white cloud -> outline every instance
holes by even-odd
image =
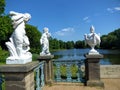
[[[87,17],[84,17],[83,19],[84,21],[89,19],[88,15]]]
[[[120,7],[115,7],[114,9],[118,11],[120,11]]]
[[[116,11],[120,11],[120,7],[116,7],[112,8],[107,8],[107,11],[111,13],[114,13]]]
[[[62,29],[59,31],[58,31],[54,33],[60,36],[68,35],[69,34],[73,32],[74,32],[74,28],[69,27],[67,28]]]
[[[84,20],[87,24],[88,23],[91,21],[89,17],[90,16],[87,16],[83,18],[83,22]]]

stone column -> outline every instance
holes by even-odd
[[[55,56],[53,55],[48,55],[44,56],[41,56],[37,59],[40,61],[45,61],[45,69],[44,67],[45,71],[44,69],[45,73],[44,76],[45,74],[45,83],[48,84],[52,84],[52,76],[53,78],[52,74],[53,76],[52,72],[53,74],[52,69],[53,69],[52,66],[52,58]]]
[[[86,57],[85,64],[85,69],[86,81],[86,85],[89,86],[97,86],[104,87],[104,83],[101,81],[100,80],[100,66],[99,62],[102,57],[103,59],[103,55],[99,54],[92,55],[86,54],[85,57]]]
[[[4,74],[5,78],[5,90],[34,90],[35,83],[34,80],[34,68],[36,68],[39,64],[39,62],[29,62],[31,63],[24,64],[14,65],[16,64],[12,65],[13,64],[9,65],[1,65],[0,68],[0,73],[3,74]]]

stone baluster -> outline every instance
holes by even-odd
[[[78,64],[76,65],[78,69],[77,77],[77,81],[80,82],[80,78],[81,76],[80,71],[81,73],[80,67],[80,63],[76,63]]]
[[[44,86],[45,82],[44,81],[44,64],[42,64],[41,67],[41,86]]]
[[[67,68],[66,66],[67,72],[67,81],[72,81],[71,75],[72,77],[71,70],[71,64],[67,63]]]
[[[39,68],[37,68],[36,73],[36,87],[37,85],[36,90],[40,90],[40,78],[39,77],[40,73]]]
[[[57,67],[56,75],[56,79],[57,81],[61,81],[61,75],[60,68],[61,64],[59,62],[57,63],[56,64],[56,69]]]

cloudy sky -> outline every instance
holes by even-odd
[[[31,19],[28,23],[37,27],[41,33],[44,27],[48,27],[49,28],[49,32],[51,33],[53,38],[56,38],[65,41],[69,41],[74,40],[72,41],[83,40],[84,38],[84,34],[87,33],[88,35],[90,27],[92,24],[95,28],[95,32],[97,33],[100,33],[102,35],[109,34],[107,33],[111,32],[116,29],[120,28],[120,0],[6,0],[6,4],[5,13],[9,15],[9,11],[14,11],[22,13],[30,13],[32,17]]]

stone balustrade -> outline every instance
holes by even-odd
[[[57,82],[83,82],[84,81],[83,79],[84,75],[83,77],[84,73],[83,71],[82,73],[81,67],[84,63],[80,60],[55,60],[53,61],[54,71],[55,69],[54,74],[54,81]],[[72,69],[71,71],[72,68],[70,67],[74,66],[75,69],[75,66],[77,70],[76,73],[76,77],[74,78],[72,78]],[[61,69],[62,65],[66,71],[65,74],[67,75],[64,77],[62,77],[62,73]]]

